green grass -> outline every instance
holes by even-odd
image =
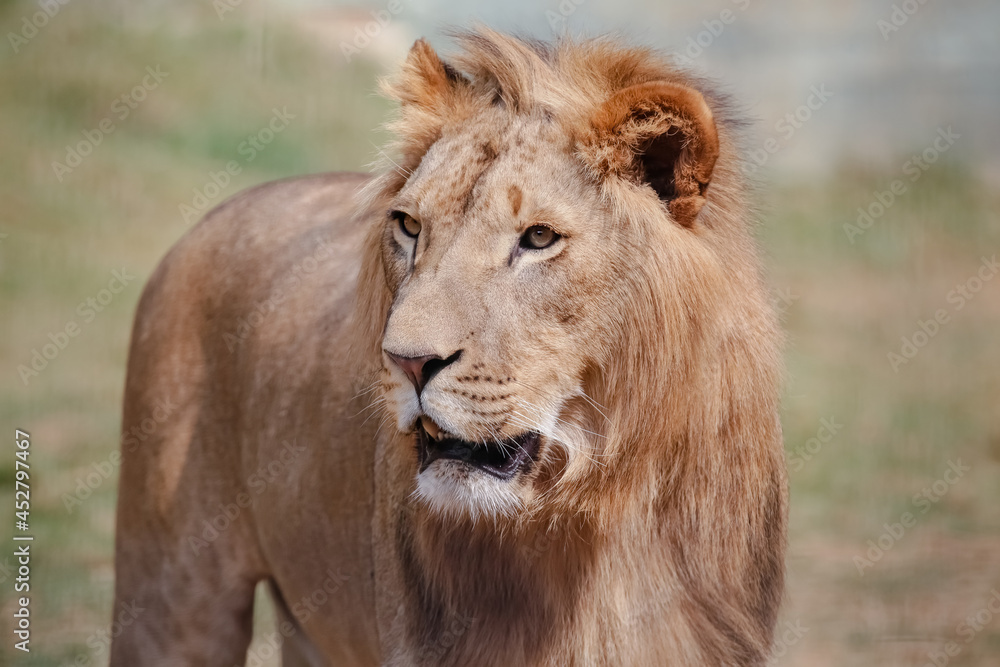
[[[142,285],[163,254],[188,228],[177,210],[228,160],[240,160],[239,143],[266,125],[275,106],[297,114],[293,122],[233,180],[219,199],[269,179],[324,170],[363,169],[384,137],[377,129],[389,106],[371,93],[383,67],[360,59],[348,66],[337,51],[301,34],[294,23],[270,15],[265,32],[249,6],[219,21],[209,3],[190,1],[163,7],[162,21],[140,21],[124,10],[99,11],[72,2],[18,54],[0,48],[0,202],[0,313],[0,356],[7,379],[0,400],[0,416],[7,429],[26,428],[32,434],[34,638],[30,658],[14,654],[7,639],[0,645],[0,664],[59,665],[80,655],[94,656],[86,639],[110,622],[115,481],[106,481],[70,515],[62,497],[117,447],[120,403],[131,318]],[[783,419],[789,455],[817,434],[821,419],[833,417],[843,427],[791,477],[792,503],[787,620],[801,619],[811,631],[784,657],[784,664],[917,664],[998,586],[1000,427],[995,406],[1000,393],[1000,277],[988,284],[910,363],[893,372],[885,356],[945,302],[949,290],[975,273],[981,256],[1000,251],[1000,200],[964,165],[941,162],[922,176],[870,229],[850,243],[842,228],[900,173],[847,164],[827,178],[807,185],[772,184],[765,189],[765,220],[759,232],[774,288],[791,290],[795,300],[785,308],[788,376]],[[851,560],[912,505],[912,495],[941,477],[949,459],[960,458],[974,467],[862,578]],[[159,64],[171,74],[61,184],[50,164],[109,114],[112,102],[142,80],[146,66]],[[16,369],[72,319],[82,332],[26,387]],[[84,324],[75,308],[105,286],[113,269],[124,267],[137,277],[92,322]],[[993,665],[1000,645],[999,618],[949,664]],[[0,2],[0,25],[4,34],[35,6],[29,2]],[[12,456],[0,458],[0,508],[12,507]],[[0,608],[12,608],[10,580],[0,583]],[[0,633],[9,639],[11,617],[0,615]],[[9,545],[7,520],[3,520],[0,541]],[[263,608],[258,621],[265,628],[270,612]]]

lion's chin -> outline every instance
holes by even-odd
[[[484,444],[465,441],[439,432],[437,438],[432,438],[422,426],[417,427],[416,442],[419,465],[416,494],[431,509],[451,516],[464,515],[473,518],[495,516],[513,516],[522,506],[515,479],[528,472],[536,460],[540,444],[540,435],[532,431],[507,440]]]

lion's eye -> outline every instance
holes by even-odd
[[[527,249],[543,249],[549,247],[562,237],[549,227],[542,225],[534,225],[526,230],[522,236],[520,242],[521,247]]]
[[[421,230],[421,223],[416,220],[411,216],[400,211],[397,211],[392,214],[397,220],[401,230],[407,237],[416,238],[419,234]]]

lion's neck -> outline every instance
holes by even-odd
[[[596,632],[581,632],[581,626],[597,623],[607,624],[611,618],[633,623],[651,604],[637,600],[636,596],[653,594],[641,580],[662,565],[644,560],[642,569],[624,560],[620,536],[597,531],[591,522],[577,517],[527,526],[465,525],[457,527],[428,516],[421,516],[402,532],[400,548],[412,622],[409,630],[413,644],[422,648],[419,664],[549,664],[549,658],[565,660],[566,650],[588,652],[596,649],[581,645],[581,637],[595,637]],[[497,655],[497,637],[503,637],[502,654]],[[623,598],[637,610],[622,609]],[[665,549],[660,551],[661,561],[666,555]]]

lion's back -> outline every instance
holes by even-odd
[[[260,390],[280,378],[282,387],[292,388],[320,362],[345,363],[344,355],[321,353],[323,345],[345,338],[355,289],[364,224],[354,221],[355,193],[367,181],[365,175],[333,173],[272,182],[244,191],[212,210],[171,249],[147,282],[136,312],[125,389],[123,435],[138,430],[139,442],[123,437],[123,485],[135,479],[148,484],[162,511],[172,500],[172,488],[181,471],[193,433],[242,443],[246,435],[273,406],[254,405],[263,397],[273,397],[273,392]],[[157,424],[150,426],[148,421],[157,405],[165,407]],[[256,453],[251,447],[243,458],[246,465],[253,465]]]
[[[282,356],[282,343],[301,342],[313,324],[321,323],[325,332],[334,333],[349,317],[357,276],[364,224],[354,221],[356,191],[367,181],[366,175],[332,173],[271,182],[244,191],[216,207],[172,247],[148,280],[137,308],[130,352],[125,409],[127,419],[131,403],[150,401],[149,391],[170,392],[170,384],[185,386],[207,382],[238,381],[261,362]]]

